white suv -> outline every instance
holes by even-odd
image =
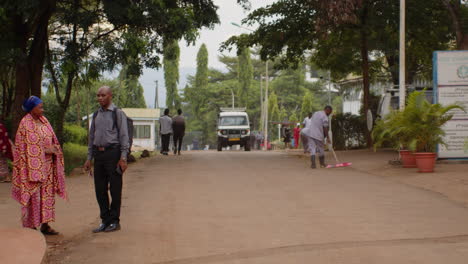
[[[249,119],[247,114],[244,109],[232,109],[222,108],[219,116],[217,130],[218,139],[217,146],[217,151],[222,151],[222,148],[228,146],[239,145],[244,148],[245,151],[250,151],[251,148],[250,143],[250,130]]]

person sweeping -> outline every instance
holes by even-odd
[[[302,130],[302,134],[307,137],[308,150],[310,151],[311,159],[311,168],[314,169],[316,168],[316,154],[318,153],[320,165],[321,169],[327,167],[325,163],[325,151],[324,153],[325,139],[329,145],[331,142],[328,136],[329,125],[329,121],[328,117],[333,111],[332,107],[327,105],[323,111],[319,111],[314,113],[310,121],[310,125],[303,129]]]

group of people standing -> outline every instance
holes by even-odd
[[[165,108],[164,115],[160,119],[160,126],[161,146],[162,144],[161,150],[161,154],[168,155],[169,151],[170,141],[172,135],[173,139],[173,147],[174,155],[181,155],[182,144],[185,133],[185,119],[181,109],[177,110],[178,115],[174,117],[169,116],[170,110]]]
[[[23,227],[34,229],[39,228],[44,235],[55,235],[59,234],[48,223],[55,221],[55,195],[68,199],[65,182],[64,161],[63,153],[60,144],[50,123],[44,115],[44,106],[42,100],[34,95],[23,101],[23,109],[26,113],[20,122],[16,133],[14,145],[8,144],[5,126],[0,125],[0,144],[2,161],[7,158],[12,158],[13,162],[12,185],[12,198],[21,204],[21,217]],[[95,193],[100,212],[101,224],[93,232],[110,232],[120,230],[120,214],[122,191],[122,177],[127,168],[127,158],[130,148],[130,140],[127,118],[124,112],[112,103],[112,88],[104,86],[97,91],[97,100],[100,106],[94,114],[90,129],[87,159],[83,167],[94,179]],[[91,169],[93,160],[94,173]],[[13,147],[8,150],[9,145]]]

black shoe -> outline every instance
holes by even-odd
[[[178,153],[179,157],[181,154],[180,150]]]
[[[119,223],[113,223],[109,225],[104,231],[105,232],[112,232],[120,230],[121,228]]]
[[[326,168],[327,166],[325,163],[325,157],[323,156],[319,156],[320,166],[322,168]]]
[[[100,226],[92,231],[94,233],[98,233],[106,231],[104,230],[109,226],[103,223],[101,223]]]
[[[173,155],[177,155],[177,151],[175,149],[173,153],[175,154]]]
[[[311,168],[314,169],[316,168],[316,159],[315,155],[312,155],[311,158]]]

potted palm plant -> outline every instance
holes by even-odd
[[[372,133],[374,144],[374,150],[385,145],[393,148],[399,152],[401,161],[404,168],[416,168],[416,161],[412,151],[408,150],[408,146],[411,139],[405,132],[404,123],[403,112],[399,111],[393,111],[383,118],[377,121]]]
[[[400,126],[400,131],[408,140],[408,146],[409,150],[415,151],[416,164],[420,172],[433,172],[436,158],[436,149],[438,144],[445,144],[443,140],[445,133],[442,127],[447,122],[453,118],[452,110],[459,109],[464,111],[464,108],[459,105],[455,104],[444,106],[440,104],[431,104],[426,98],[424,91],[416,91],[409,95],[407,107],[401,112],[402,116]]]

